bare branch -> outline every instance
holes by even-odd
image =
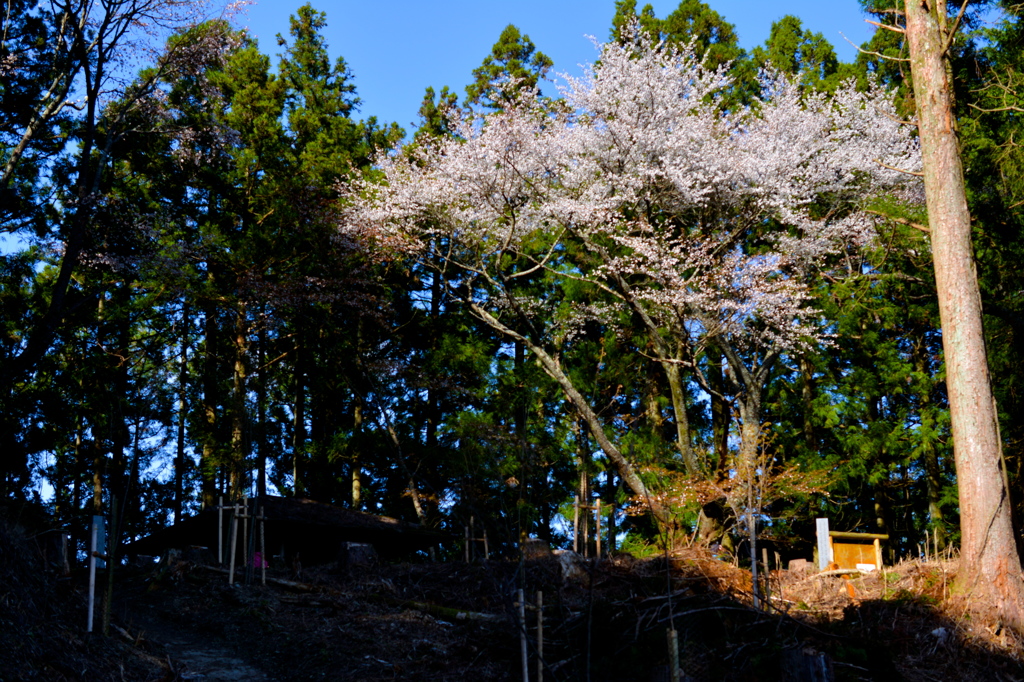
[[[910,221],[906,219],[894,216],[877,211],[865,209],[863,212],[882,217],[897,223],[902,224],[928,234],[932,233],[929,227]]]
[[[968,103],[970,107],[980,112],[985,113],[1013,112],[1020,113],[1024,112],[1024,108],[1019,107],[1015,105],[1003,106],[1005,107],[987,108],[981,107],[972,103]]]
[[[876,159],[875,163],[884,168],[898,172],[916,177],[923,177],[923,172],[911,171],[891,166],[882,162],[882,161]]]
[[[879,28],[887,30],[901,34],[905,34],[905,30],[902,28],[885,24],[878,22],[866,19],[865,22],[875,26]]]
[[[951,46],[965,12],[969,0],[964,0],[951,28],[949,29],[943,49],[943,53],[947,52]]]

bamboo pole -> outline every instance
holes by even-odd
[[[536,594],[537,624],[537,676],[536,678],[537,682],[543,682],[544,662],[543,656],[544,642],[543,596],[542,590],[538,590]]]
[[[524,590],[520,587],[517,591],[517,601],[519,621],[522,677],[523,682],[529,682],[528,651],[528,645],[525,612],[525,605]]]

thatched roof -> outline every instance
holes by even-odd
[[[307,561],[332,559],[336,557],[342,542],[370,543],[382,556],[397,556],[429,548],[449,538],[447,534],[397,519],[360,512],[306,499],[267,496],[260,502],[265,514],[265,538],[268,554],[277,554],[282,548],[290,555],[299,554]],[[208,547],[215,551],[217,546],[219,521],[217,508],[211,508],[131,544],[130,551],[139,554],[161,554],[169,548],[184,548],[197,545]],[[230,508],[223,512],[223,534],[228,539],[230,512]],[[248,501],[249,514],[253,514],[257,501],[252,499]],[[257,548],[259,542],[257,525],[255,539]]]

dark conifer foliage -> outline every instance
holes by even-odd
[[[25,0],[5,5],[0,62],[0,231],[14,239],[0,259],[0,487],[7,498],[42,495],[69,525],[119,500],[122,538],[138,536],[224,498],[266,493],[310,498],[462,533],[468,522],[487,529],[493,552],[513,555],[525,535],[570,547],[574,504],[615,506],[602,520],[604,546],[623,541],[635,551],[659,541],[658,526],[631,512],[653,506],[633,494],[626,473],[598,442],[609,440],[664,509],[671,532],[728,545],[741,540],[734,498],[740,443],[763,458],[763,484],[776,490],[761,510],[760,529],[786,553],[807,554],[815,516],[828,515],[837,528],[889,534],[892,556],[913,554],[925,533],[943,545],[958,542],[959,509],[928,219],[919,202],[891,199],[869,205],[876,239],[828,256],[830,277],[815,280],[809,302],[826,342],[772,355],[758,389],[759,423],[740,438],[752,391],[736,377],[754,351],[730,348],[724,336],[688,346],[702,331],[645,319],[643,305],[610,305],[650,278],[600,271],[600,259],[630,250],[612,239],[537,234],[494,266],[494,282],[449,266],[465,245],[437,230],[417,253],[339,228],[361,189],[381,180],[381,152],[409,158],[441,139],[467,142],[460,118],[479,114],[481,130],[526,96],[553,120],[576,115],[547,85],[553,63],[518,27],[508,24],[478,68],[467,71],[464,101],[449,87],[426,89],[416,132],[361,115],[357,75],[323,36],[329,16],[306,4],[277,35],[278,57],[226,20],[180,21],[157,57],[109,98],[96,83],[127,48],[115,31],[87,52],[56,15]],[[1022,253],[1021,15],[1012,3],[999,26],[976,27],[973,2],[950,60],[996,403],[1016,521],[1024,519],[1024,304],[1018,264]],[[767,42],[745,53],[731,24],[707,3],[684,0],[663,18],[630,0],[609,5],[611,41],[639,45],[644,34],[675,49],[692,44],[707,66],[734,75],[731,89],[714,96],[715,111],[738,112],[756,100],[759,69],[795,77],[801,104],[831,96],[852,78],[863,90],[873,80],[891,88],[903,117],[914,111],[909,77],[900,33],[880,30],[854,64],[840,63],[831,44],[790,15],[774,22]],[[668,235],[721,227],[728,217],[712,208],[682,210],[653,201],[630,209]],[[746,229],[733,248],[749,258],[769,252],[765,234],[782,223],[772,216]],[[515,338],[484,322],[473,304],[498,284],[507,295],[495,315],[518,330]],[[833,196],[818,195],[809,211],[820,217],[849,210]],[[579,533],[594,545],[592,517]],[[74,96],[82,108],[53,104]],[[888,5],[869,3],[876,19]],[[584,419],[573,400],[591,407]]]

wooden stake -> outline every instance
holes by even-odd
[[[218,515],[218,565],[223,565],[223,498],[221,495],[218,499],[218,507],[217,505]]]
[[[470,530],[468,525],[464,527],[464,559],[467,564],[470,560]]]
[[[595,507],[596,527],[595,526],[596,534],[596,551],[595,558],[600,560],[601,556],[601,499],[597,498]]]
[[[537,624],[537,682],[543,682],[544,663],[543,656],[544,635],[543,632],[544,628],[543,615],[543,593],[539,589],[536,594]]]
[[[485,561],[489,560],[489,548],[487,531],[485,527],[483,531],[483,541],[484,547]]]
[[[475,542],[475,535],[474,522],[475,520],[473,516],[471,516],[469,526],[469,535],[471,542],[470,541],[469,559],[470,561],[475,560],[476,553],[475,548],[473,545]]]
[[[528,645],[525,614],[525,605],[524,592],[521,588],[517,590],[518,612],[519,617],[521,648],[521,658],[522,676],[523,682],[529,682],[528,653]]]
[[[249,554],[251,548],[249,543],[248,522],[249,518],[248,509],[248,497],[244,495],[242,499],[241,512],[242,523],[243,571],[246,577],[245,583],[249,585],[249,576],[251,563]]]
[[[670,682],[680,682],[679,665],[678,638],[677,632],[674,628],[670,628],[667,632],[668,658],[669,662],[669,678]]]
[[[573,551],[577,553],[579,552],[578,540],[579,524],[579,497],[577,494],[574,498],[574,507],[573,530]]]
[[[229,585],[233,585],[235,573],[237,538],[238,516],[238,507],[236,503],[233,508],[233,512],[231,522],[230,559],[229,578]]]

